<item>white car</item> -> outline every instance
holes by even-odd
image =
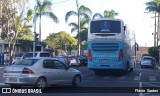
[[[154,66],[155,60],[153,57],[149,56],[143,56],[141,63],[141,68],[146,67],[144,66],[153,67]]]
[[[13,59],[12,64],[13,64],[18,61],[22,59],[31,58],[33,58],[33,52],[29,52],[23,55],[24,56],[14,59],[16,58]],[[35,52],[35,58],[41,58],[42,57],[43,58],[52,57],[50,53],[48,52]]]
[[[80,59],[79,61],[78,57],[74,56],[70,56],[68,57],[69,59],[70,64],[69,62],[70,67],[71,66],[74,66],[79,67],[80,65]]]
[[[48,52],[35,52],[35,56],[36,58],[45,57],[52,57],[50,53]],[[33,56],[33,52],[29,52],[27,53],[21,57],[21,59],[30,58],[34,57]]]

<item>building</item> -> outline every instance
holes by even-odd
[[[138,63],[141,59],[142,54],[149,54],[148,51],[149,47],[139,47],[139,51],[136,52],[136,60]]]

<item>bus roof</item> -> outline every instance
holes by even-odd
[[[120,19],[110,18],[100,18],[98,19],[94,19],[90,20],[93,21],[106,20],[111,20],[120,21],[124,21]]]

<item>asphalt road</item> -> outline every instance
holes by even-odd
[[[133,70],[135,71],[126,73],[118,71],[116,72],[111,71],[103,73],[104,74],[95,75],[93,71],[87,69],[89,68],[85,67],[76,68],[82,72],[82,80],[81,87],[78,89],[72,89],[70,85],[63,85],[56,87],[55,86],[50,89],[48,89],[45,91],[43,91],[47,93],[37,94],[29,94],[30,96],[34,95],[35,96],[43,96],[47,95],[56,96],[90,96],[88,95],[97,96],[160,96],[160,70],[156,69],[146,68],[140,68],[139,64],[137,64],[137,67]],[[8,87],[8,85],[4,85],[3,82],[2,78],[0,78],[1,86],[2,87]],[[0,68],[0,77],[2,76],[3,72],[3,68]],[[141,92],[145,90],[145,91],[152,90],[152,92]],[[2,94],[7,96],[11,96],[11,94],[6,94]],[[139,90],[137,89],[141,88],[144,90]],[[28,94],[20,94],[25,96]],[[16,96],[18,94],[12,94]],[[156,92],[158,89],[159,93]],[[0,96],[2,95],[1,93]]]

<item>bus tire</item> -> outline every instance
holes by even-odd
[[[128,72],[129,68],[129,62],[127,62],[125,72]]]

